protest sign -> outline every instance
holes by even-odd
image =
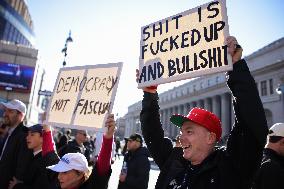
[[[99,130],[104,127],[104,123],[108,113],[111,113],[120,76],[122,67],[122,63],[115,63],[113,64],[105,64],[89,66],[62,68],[60,69],[54,89],[50,104],[49,105],[47,117],[47,123],[54,126],[65,127],[77,129]]]
[[[214,1],[197,7],[175,15],[141,28],[140,54],[139,63],[139,73],[138,88],[181,80],[195,77],[203,75],[226,71],[232,69],[232,61],[225,44],[226,37],[229,36],[229,28],[227,18],[225,0],[220,1]]]

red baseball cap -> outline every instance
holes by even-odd
[[[178,114],[175,114],[171,116],[170,120],[172,123],[180,128],[181,128],[184,122],[187,121],[191,121],[200,125],[212,132],[216,134],[216,139],[219,141],[221,138],[222,131],[221,122],[219,118],[214,114],[211,112],[201,108],[193,108],[188,114],[187,116],[182,115]]]

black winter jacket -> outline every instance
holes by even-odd
[[[124,159],[124,163],[125,161],[127,165],[127,176],[125,182],[119,182],[119,184],[118,189],[146,189],[148,188],[148,184],[150,168],[150,163],[148,159],[149,154],[148,150],[144,147],[142,147],[133,152],[129,152],[125,155]]]
[[[86,158],[89,163],[89,165],[91,165],[90,162],[90,154],[88,150],[87,149],[84,144],[80,145],[79,145],[75,139],[71,141],[70,141],[65,145],[60,148],[58,152],[58,154],[60,158],[64,156],[65,154],[70,153],[75,153],[77,152],[83,154]]]
[[[28,167],[32,159],[33,155],[32,150],[28,149],[26,141],[26,137],[28,132],[28,128],[23,125],[23,123],[20,123],[15,129],[12,133],[8,140],[1,160],[0,161],[0,189],[4,189],[8,188],[9,182],[10,181],[11,181],[13,177],[15,177],[20,180],[23,180],[26,173]]]
[[[271,149],[268,148],[264,149],[263,157],[260,169],[257,172],[254,184],[253,189],[276,189],[283,188],[284,186],[284,157],[279,155],[274,151]]]
[[[229,136],[227,143],[227,148],[218,148],[203,161],[199,167],[198,171],[194,175],[190,175],[190,181],[191,189],[246,189],[250,187],[253,175],[260,164],[262,153],[268,130],[263,107],[254,81],[244,60],[241,60],[233,65],[233,71],[228,72],[228,78],[227,83],[234,97],[235,124]],[[164,132],[160,120],[158,100],[158,94],[153,94],[145,92],[142,104],[142,109],[140,117],[142,129],[142,133],[148,148],[155,161],[161,170],[156,185],[156,189],[166,189],[171,181],[191,166],[190,162],[180,157],[180,151],[173,151],[173,147],[171,144],[164,142]]]
[[[23,183],[20,183],[16,185],[15,186],[13,189],[48,189],[49,184],[48,173],[48,172],[52,172],[50,170],[46,169],[46,166],[43,159],[41,152],[34,156],[32,161],[29,165],[28,169],[24,176]]]
[[[85,155],[85,151],[86,149],[84,145],[80,145],[77,143],[75,139],[71,141],[70,141],[65,145],[60,148],[58,152],[58,154],[60,157],[60,158],[64,156],[65,154],[70,153],[77,153],[77,152],[82,154]]]

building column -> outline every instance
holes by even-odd
[[[183,105],[178,105],[178,114],[182,114],[183,112]]]
[[[230,102],[229,98],[228,93],[225,93],[221,95],[221,114],[222,130],[222,137],[227,136],[229,134],[231,126],[231,119]]]
[[[182,116],[183,111],[182,107],[180,104],[178,107],[178,114],[181,114]],[[174,135],[174,139],[177,134],[178,132],[178,127],[174,126],[175,130]]]
[[[221,110],[220,103],[220,96],[216,95],[218,96],[214,96],[212,99],[212,112],[218,116],[220,118],[221,118],[220,115],[221,115],[221,111],[220,108]]]
[[[212,105],[210,101],[212,100],[210,98],[206,98],[205,100],[204,98],[204,109],[208,110],[208,111],[212,112]]]
[[[168,136],[169,134],[169,121],[168,123],[169,117],[169,109],[165,109],[165,115],[164,120],[165,124],[164,129],[165,136]]]
[[[171,114],[172,115],[175,113],[174,108],[175,107],[171,107],[170,109],[169,122],[170,123],[169,126],[169,137],[172,138],[174,132],[174,128],[172,123],[170,121]]]
[[[197,107],[197,105],[196,101],[193,101],[190,103],[191,109]]]
[[[136,130],[136,124],[135,126],[136,122],[134,115],[132,118],[132,126],[130,130],[130,135],[134,133]]]
[[[164,119],[165,114],[164,116],[165,112],[164,110],[160,110],[160,118],[163,130],[165,128]]]
[[[187,115],[189,110],[189,105],[190,104],[186,103],[185,102],[184,107],[183,115]]]
[[[204,108],[204,99],[201,99],[200,102],[200,106],[203,110]]]
[[[172,129],[173,133],[172,138],[176,138],[175,137],[177,134],[178,129],[173,123],[172,126],[173,128]],[[175,112],[176,113],[180,114],[181,113],[179,107],[180,106],[177,106],[174,108]]]
[[[136,129],[135,133],[140,133],[141,135],[142,131],[141,128],[141,124],[139,116],[138,116],[136,117],[135,118],[135,127]]]
[[[202,108],[201,101],[202,100],[197,100],[196,103],[196,107],[201,108]]]

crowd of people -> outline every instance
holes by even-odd
[[[6,103],[1,103],[1,107],[4,111],[3,122],[0,127],[0,189],[55,189],[59,188],[66,189],[108,189],[109,179],[112,174],[111,160],[120,158],[119,149],[124,156],[120,174],[116,176],[119,181],[117,189],[148,189],[150,167],[149,156],[153,157],[160,170],[155,189],[242,189],[276,189],[284,187],[284,131],[284,123],[277,123],[268,129],[264,111],[254,80],[245,61],[242,57],[242,48],[234,37],[228,37],[226,41],[229,53],[232,57],[233,65],[233,70],[227,73],[227,83],[232,95],[235,117],[235,121],[225,146],[218,146],[222,133],[222,125],[220,119],[213,113],[199,107],[192,108],[187,115],[173,114],[169,120],[180,129],[180,134],[173,141],[164,136],[164,131],[160,119],[157,86],[143,88],[142,110],[140,116],[142,135],[135,133],[124,139],[126,143],[122,149],[119,137],[114,137],[115,131],[115,122],[113,114],[109,114],[105,123],[106,131],[95,142],[92,138],[88,138],[88,132],[84,130],[65,130],[65,134],[54,135],[52,127],[45,124],[38,124],[28,127],[24,126],[23,122],[26,112],[26,105],[19,100],[13,100]]]

